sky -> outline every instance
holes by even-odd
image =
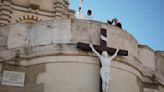
[[[82,11],[81,9],[81,14],[85,15],[87,10],[90,9],[92,10],[92,17],[97,21],[106,22],[107,18],[108,20],[112,20],[113,18],[117,18],[121,23],[124,30],[125,30],[134,36],[134,37],[138,42],[138,43],[143,45],[147,45],[151,48],[156,51],[164,51],[164,0],[83,0]],[[69,4],[69,8],[74,10],[77,12],[80,0],[69,0],[70,6]]]

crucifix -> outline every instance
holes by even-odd
[[[77,48],[79,48],[86,51],[90,51],[91,50],[99,57],[101,65],[100,71],[100,75],[102,80],[102,91],[104,92],[108,92],[108,88],[109,80],[111,80],[110,70],[112,58],[113,60],[117,55],[126,56],[128,55],[128,51],[124,50],[115,49],[113,48],[107,47],[107,42],[106,29],[101,29],[100,41],[100,45],[93,45],[90,43],[91,44],[83,43],[79,42],[77,45]],[[111,54],[113,55],[110,57],[109,58],[108,53]],[[102,53],[102,54],[99,53],[103,52]]]
[[[115,48],[107,47],[107,33],[106,29],[101,29],[100,34],[100,45],[93,45],[93,46],[96,50],[97,51],[100,53],[102,53],[102,51],[106,51],[109,53],[107,54],[113,55],[116,50]],[[83,51],[92,51],[92,49],[90,48],[88,43],[78,42],[77,44],[77,48],[81,49]],[[126,50],[119,50],[118,54],[116,55],[121,56],[128,56],[128,51]]]

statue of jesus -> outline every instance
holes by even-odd
[[[91,43],[90,45],[89,45],[93,52],[99,57],[102,67],[100,69],[100,74],[102,81],[102,91],[104,92],[108,92],[108,88],[109,80],[111,80],[110,70],[112,58],[113,59],[116,57],[119,50],[120,49],[116,49],[116,51],[110,58],[108,55],[107,51],[103,51],[101,56],[95,49]]]

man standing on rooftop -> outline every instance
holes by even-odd
[[[84,16],[81,15],[82,4],[83,0],[80,0],[80,3],[77,14],[77,18],[82,19],[89,20],[93,20],[92,16],[90,15],[92,15],[92,11],[91,10],[87,10],[87,14]]]

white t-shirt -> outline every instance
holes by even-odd
[[[91,16],[86,15],[82,18],[88,20],[93,20],[93,17]]]

